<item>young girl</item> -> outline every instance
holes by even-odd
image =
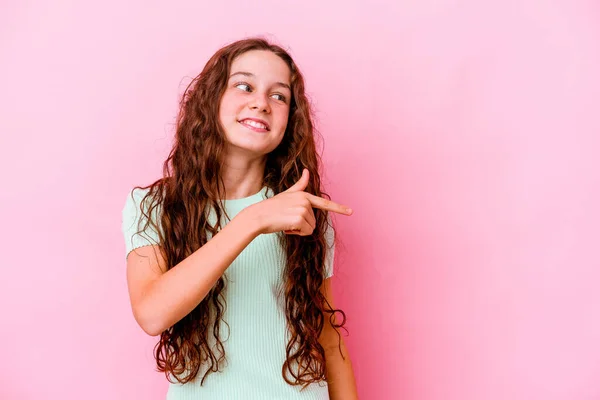
[[[260,38],[235,42],[219,50],[185,91],[177,121],[174,147],[164,165],[164,177],[146,187],[134,187],[127,197],[122,216],[122,227],[126,245],[127,279],[134,318],[148,335],[161,335],[154,352],[158,367],[171,383],[166,399],[355,399],[357,395],[350,359],[338,329],[344,325],[346,314],[334,307],[329,282],[333,272],[334,233],[328,211],[350,216],[353,210],[334,202],[322,191],[309,102],[305,94],[303,77],[287,51]]]

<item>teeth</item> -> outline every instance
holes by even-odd
[[[243,120],[242,122],[245,124],[261,129],[267,129],[267,127],[263,124],[255,121],[249,120]]]

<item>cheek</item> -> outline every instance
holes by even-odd
[[[284,127],[285,127],[289,118],[289,108],[285,108],[283,107],[280,109],[276,110],[276,116],[278,123]]]
[[[234,115],[240,104],[240,99],[230,93],[226,93],[222,98],[220,105],[220,114],[224,117],[230,116]]]

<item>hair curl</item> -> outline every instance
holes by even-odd
[[[163,177],[150,185],[135,187],[149,190],[142,203],[149,205],[147,210],[141,209],[147,220],[145,230],[150,224],[159,234],[160,250],[169,270],[207,242],[207,232],[216,235],[223,211],[218,200],[222,198],[223,186],[221,171],[225,145],[223,129],[219,121],[219,102],[225,90],[232,62],[239,55],[252,50],[268,50],[280,57],[290,67],[292,95],[287,127],[280,145],[268,155],[265,168],[264,184],[278,194],[298,181],[304,167],[310,171],[310,180],[305,191],[330,199],[329,195],[322,191],[319,170],[322,162],[316,150],[315,136],[318,132],[313,127],[311,107],[306,95],[303,77],[292,58],[284,49],[261,38],[251,38],[235,42],[220,49],[211,57],[202,71],[187,87],[181,99],[177,119],[174,145],[163,165]],[[318,340],[324,327],[325,314],[329,314],[327,321],[336,329],[345,326],[346,316],[342,310],[332,308],[320,291],[324,279],[325,255],[328,250],[325,235],[328,223],[328,212],[320,209],[314,209],[317,224],[311,236],[281,235],[282,245],[286,249],[287,259],[284,275],[285,312],[290,336],[286,349],[286,360],[282,367],[282,376],[288,384],[305,386],[325,379],[325,350]],[[212,372],[218,372],[225,357],[225,351],[219,335],[226,304],[224,292],[227,280],[222,276],[208,294],[189,314],[162,333],[154,351],[158,370],[182,384],[196,378],[202,366],[207,367],[200,384]],[[215,210],[218,224],[210,225],[205,212],[208,206]],[[161,211],[159,215],[161,229],[150,217],[158,206]],[[210,327],[218,351],[214,353],[209,344]],[[343,320],[337,324],[335,316],[339,311]]]

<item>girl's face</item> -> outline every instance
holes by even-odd
[[[219,120],[225,132],[228,151],[239,150],[256,155],[266,155],[279,145],[286,129],[292,94],[290,86],[291,74],[289,67],[282,59],[270,51],[254,50],[242,54],[232,61],[231,70],[226,89],[220,101],[219,114]]]

